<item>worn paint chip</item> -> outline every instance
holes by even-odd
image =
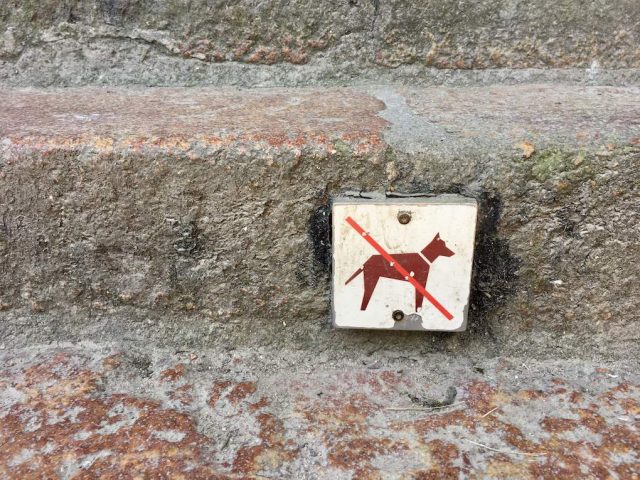
[[[335,327],[342,328],[461,331],[465,329],[471,277],[478,202],[472,199],[456,195],[443,195],[436,197],[369,199],[341,197],[334,200],[332,215],[333,229],[333,319]]]

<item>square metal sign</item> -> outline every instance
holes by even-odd
[[[370,199],[343,197],[334,199],[332,209],[333,282],[332,297],[334,327],[341,328],[456,331],[465,330],[471,281],[478,203],[473,199],[456,195],[443,195],[435,197],[417,197]]]

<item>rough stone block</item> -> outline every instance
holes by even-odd
[[[177,346],[215,346],[262,345],[272,349],[440,351],[492,354],[625,356],[637,351],[640,196],[639,139],[640,89],[527,85],[514,87],[399,89],[391,88],[274,90],[136,89],[6,90],[0,92],[0,260],[0,316],[5,342],[13,345],[88,338],[127,339]],[[456,193],[477,199],[480,211],[468,330],[459,334],[336,332],[329,327],[330,197],[345,191]]]
[[[640,6],[636,0],[599,1],[499,0],[488,2],[441,0],[354,0],[328,3],[309,0],[279,1],[211,1],[203,2],[118,0],[81,0],[63,3],[55,0],[1,2],[0,6],[0,82],[5,84],[50,86],[95,84],[194,85],[206,83],[262,86],[267,85],[300,85],[351,82],[354,78],[369,81],[407,81],[411,84],[470,79],[480,79],[507,82],[537,79],[578,80],[585,82],[638,83]]]

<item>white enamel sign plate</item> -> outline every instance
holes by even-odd
[[[431,198],[408,198],[373,200],[346,197],[334,199],[332,212],[333,252],[333,324],[339,328],[459,331],[465,329],[471,277],[477,213],[476,200],[454,195],[445,195]]]

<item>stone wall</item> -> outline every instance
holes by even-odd
[[[0,82],[10,85],[37,85],[41,86],[97,84],[190,85],[204,84],[271,85],[347,84],[356,81],[430,83],[509,82],[553,80],[627,84],[637,83],[640,64],[639,7],[635,0],[604,1],[538,0],[500,0],[488,2],[439,0],[421,1],[344,0],[337,2],[298,0],[287,2],[222,1],[80,0],[62,2],[54,0],[5,1],[0,4]]]

